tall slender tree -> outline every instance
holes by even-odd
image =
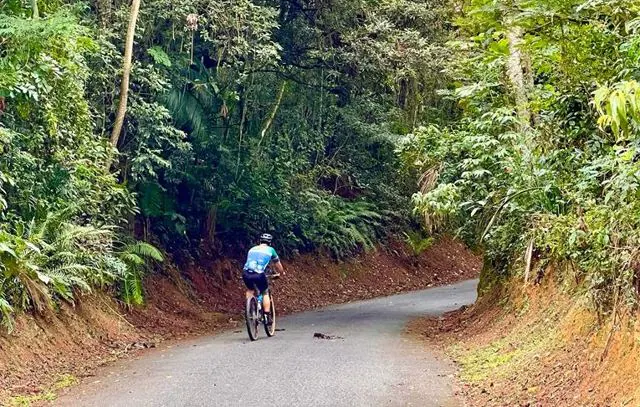
[[[110,141],[113,148],[117,148],[126,112],[127,105],[130,75],[132,63],[133,45],[141,0],[132,0],[130,16],[125,44],[125,51],[123,61],[123,68],[122,79],[120,89],[120,97],[119,104],[116,116],[116,120],[111,134]],[[108,168],[111,163],[111,159],[109,159]]]
[[[38,7],[37,0],[31,0],[32,16],[34,19],[38,19],[39,17],[39,11]]]

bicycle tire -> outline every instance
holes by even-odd
[[[258,330],[259,318],[257,308],[257,300],[254,295],[246,300],[245,313],[245,317],[248,334],[251,341],[257,340],[258,336]]]
[[[272,319],[272,323],[270,327],[266,319],[266,317],[263,321],[264,329],[267,336],[270,337],[274,336],[276,331],[276,313],[275,306],[272,294],[270,294],[271,305],[270,310],[270,314]]]

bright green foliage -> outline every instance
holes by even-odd
[[[602,87],[595,92],[594,101],[600,117],[597,123],[605,130],[610,128],[614,136],[621,140],[634,138],[640,129],[640,85],[636,80],[618,82],[613,89],[606,87]]]
[[[470,241],[485,248],[487,264],[500,276],[523,276],[526,272],[526,248],[533,242],[531,279],[539,277],[548,265],[553,265],[557,274],[579,284],[593,300],[599,310],[608,310],[615,305],[634,305],[639,294],[638,251],[640,244],[640,202],[638,154],[640,91],[637,82],[640,78],[638,25],[640,9],[636,1],[555,1],[551,0],[511,1],[469,0],[457,20],[458,28],[449,46],[456,56],[446,70],[453,83],[441,95],[457,102],[459,109],[440,125],[419,129],[403,143],[400,150],[405,162],[425,174],[428,184],[414,197],[415,209],[437,227],[453,229]],[[527,123],[515,105],[515,84],[508,67],[516,49],[520,51],[521,88],[528,99],[525,107],[531,119]],[[508,32],[515,33],[514,27],[522,29],[521,43],[516,48],[510,47]]]
[[[126,260],[117,257],[120,245],[114,229],[135,212],[134,196],[114,176],[105,172],[104,167],[108,151],[107,143],[95,129],[90,105],[85,96],[91,72],[88,62],[100,50],[89,29],[80,24],[72,9],[41,5],[48,16],[35,20],[25,17],[25,11],[16,6],[7,14],[0,14],[0,95],[1,99],[0,130],[0,310],[3,325],[11,329],[13,312],[24,309],[34,309],[40,312],[53,309],[59,301],[74,301],[78,292],[87,292],[95,288],[106,289],[136,272]]]
[[[125,303],[132,305],[141,305],[144,301],[144,297],[142,283],[142,274],[147,263],[147,259],[151,259],[160,262],[164,260],[162,253],[155,247],[145,242],[137,242],[125,246],[118,255],[119,259],[126,265],[125,272],[121,282],[122,286],[122,296]]]
[[[120,145],[121,170],[138,196],[141,213],[150,231],[172,250],[189,250],[198,245],[250,245],[261,231],[273,232],[282,251],[325,250],[340,258],[367,247],[384,235],[390,212],[397,212],[398,224],[406,223],[410,181],[400,178],[400,163],[394,152],[396,139],[412,129],[422,115],[422,102],[436,99],[438,61],[444,59],[440,48],[429,45],[442,31],[434,26],[445,13],[444,4],[436,2],[428,9],[423,1],[354,2],[326,5],[308,1],[209,1],[169,2],[157,0],[143,3],[137,43],[125,141]],[[116,58],[108,47],[101,49],[105,84],[117,78]],[[99,30],[105,39],[116,37],[115,46],[120,45],[125,13],[109,15],[113,31]],[[91,90],[92,99],[105,101],[102,87]],[[111,116],[114,103],[95,108]]]
[[[131,211],[133,201],[125,189],[117,185],[115,177],[105,174],[101,166],[106,153],[105,143],[93,132],[89,108],[84,98],[84,84],[89,74],[85,58],[95,48],[95,44],[86,36],[87,32],[67,11],[62,10],[49,18],[35,21],[0,14],[0,35],[3,39],[3,56],[0,62],[0,96],[4,97],[6,106],[1,118],[0,135],[0,179],[7,210],[0,213],[0,218],[10,224],[18,220],[43,219],[48,213],[66,210],[73,202],[77,214],[85,218],[103,222],[119,218]]]
[[[0,312],[6,325],[13,313],[25,309],[45,310],[93,288],[116,289],[121,300],[132,305],[143,303],[142,279],[147,260],[161,261],[160,252],[144,243],[129,243],[141,237],[158,242],[170,251],[194,252],[204,246],[224,254],[228,247],[248,247],[262,230],[275,233],[278,248],[286,253],[321,251],[340,259],[371,247],[380,239],[413,223],[408,204],[413,185],[394,150],[398,139],[415,129],[424,118],[439,118],[441,110],[454,110],[454,104],[435,93],[447,83],[440,71],[447,55],[442,43],[452,11],[445,0],[362,0],[330,3],[307,0],[144,0],[137,24],[127,112],[116,152],[108,143],[118,102],[125,33],[129,19],[129,2],[117,0],[39,0],[37,17],[26,2],[11,0],[0,3],[0,281]]]
[[[434,237],[430,236],[425,237],[421,232],[417,231],[410,231],[404,233],[405,241],[412,251],[414,256],[419,256],[432,246],[435,240]]]

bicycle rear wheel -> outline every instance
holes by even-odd
[[[272,293],[270,295],[271,303],[270,312],[269,314],[271,318],[272,323],[270,326],[267,322],[267,321],[266,317],[263,321],[265,332],[268,337],[273,337],[276,331],[276,313],[275,306]]]
[[[251,298],[247,299],[246,303],[245,312],[245,317],[248,334],[251,341],[257,340],[258,336],[258,330],[259,320],[257,299],[253,295]]]

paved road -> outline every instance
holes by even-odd
[[[322,309],[279,319],[279,327],[285,329],[272,338],[249,343],[245,330],[186,342],[159,349],[137,360],[119,363],[111,367],[100,377],[92,378],[55,403],[61,406],[259,406],[439,406],[452,407],[461,405],[453,395],[450,364],[425,349],[423,345],[401,334],[409,319],[428,314],[437,315],[475,301],[476,280],[455,285]],[[314,332],[344,337],[336,340],[313,339]]]

